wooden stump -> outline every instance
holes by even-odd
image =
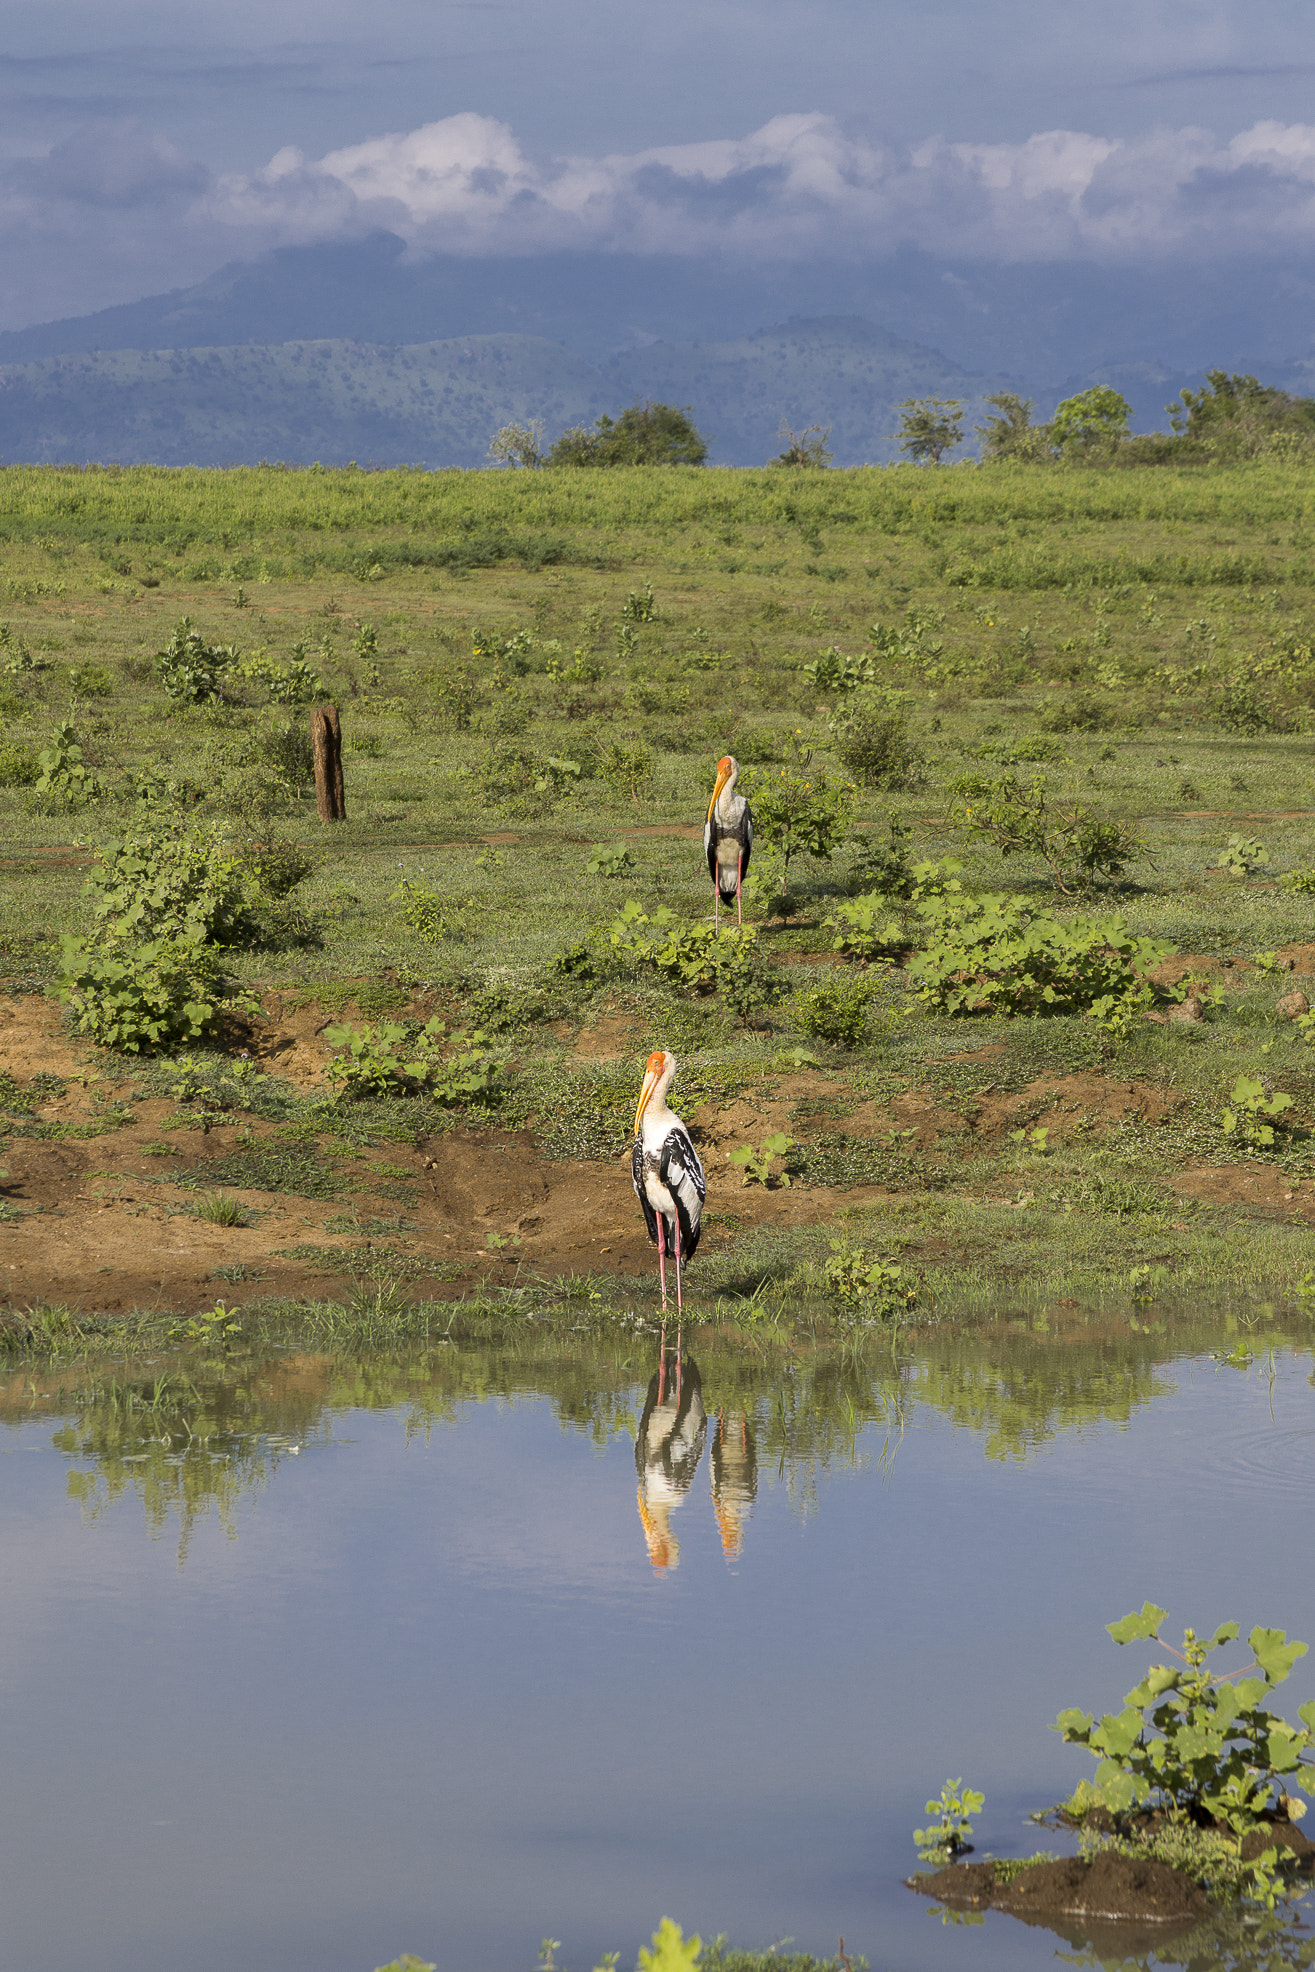
[[[311,729],[318,815],[322,822],[344,820],[346,816],[339,717],[336,706],[331,704],[313,709],[311,716]]]

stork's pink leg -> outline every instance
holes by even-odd
[[[660,1212],[657,1217],[657,1240],[659,1255],[659,1262],[662,1305],[664,1312],[667,1306],[667,1294],[665,1276],[665,1222],[663,1216]]]
[[[743,867],[743,850],[741,850],[737,859],[737,888],[736,892],[737,910],[737,925],[742,926],[742,915],[741,898]]]
[[[720,895],[718,878],[715,874],[713,879],[714,887],[714,932],[719,934],[719,905]]]
[[[678,1355],[680,1346],[679,1331],[679,1324],[683,1316],[681,1281],[681,1261],[679,1216],[673,1219],[675,1254],[677,1307],[678,1307]]]

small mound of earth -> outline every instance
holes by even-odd
[[[1116,1923],[1143,1926],[1186,1926],[1199,1921],[1210,1909],[1204,1892],[1188,1876],[1164,1863],[1105,1851],[1088,1861],[1075,1857],[1029,1865],[1010,1880],[999,1879],[994,1863],[960,1864],[909,1879],[909,1887],[955,1909],[996,1909],[1030,1922],[1066,1931],[1074,1918],[1086,1925]]]

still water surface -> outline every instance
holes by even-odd
[[[1070,1790],[1091,1761],[1046,1729],[1061,1707],[1117,1705],[1146,1660],[1111,1643],[1102,1626],[1151,1597],[1169,1609],[1168,1635],[1235,1617],[1315,1640],[1311,1521],[1315,1407],[1309,1339],[1266,1335],[1236,1367],[1217,1359],[1238,1340],[1186,1322],[1160,1336],[1079,1321],[1068,1336],[914,1336],[901,1360],[775,1368],[700,1353],[682,1372],[680,1417],[639,1342],[609,1353],[436,1351],[390,1362],[294,1356],[171,1380],[150,1410],[156,1367],[110,1383],[40,1372],[0,1391],[0,1967],[3,1972],[363,1972],[408,1949],[452,1972],[529,1972],[545,1933],[574,1972],[618,1948],[624,1967],[662,1914],[749,1946],[792,1936],[798,1950],[863,1952],[876,1972],[1013,1972],[1054,1965],[1069,1946],[1003,1917],[949,1929],[903,1886],[925,1800],[949,1774],[986,1790],[978,1852],[1028,1853],[1046,1841],[1023,1817]],[[1283,1690],[1288,1717],[1315,1691],[1310,1657]]]

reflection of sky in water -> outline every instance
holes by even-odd
[[[716,1436],[735,1424],[711,1399],[691,1484],[669,1513],[680,1566],[656,1568],[637,1503],[635,1446],[562,1431],[546,1398],[462,1407],[456,1420],[408,1435],[401,1412],[345,1411],[237,1505],[232,1539],[216,1514],[197,1522],[180,1571],[175,1526],[152,1539],[133,1493],[84,1521],[49,1419],[0,1431],[0,1773],[0,1965],[105,1972],[365,1972],[406,1948],[438,1960],[443,1972],[527,1972],[546,1933],[577,1972],[619,1947],[623,1966],[662,1914],[749,1945],[791,1934],[801,1949],[833,1950],[838,1932],[880,1972],[989,1972],[1054,1964],[1057,1940],[996,1918],[971,1931],[945,1930],[897,1882],[914,1864],[910,1831],[947,1774],[986,1789],[982,1842],[1001,1854],[1038,1846],[1022,1815],[1065,1791],[1090,1763],[1045,1729],[1062,1705],[1116,1703],[1146,1660],[1106,1640],[1102,1625],[1150,1596],[1170,1608],[1170,1624],[1269,1621],[1315,1641],[1315,1572],[1307,1566],[1313,1401],[1307,1363],[1281,1363],[1276,1385],[1199,1362],[1171,1372],[1178,1387],[1130,1420],[1057,1438],[1028,1462],[984,1459],[982,1439],[914,1407],[889,1473],[878,1468],[884,1433],[868,1430],[864,1468],[816,1472],[817,1510],[802,1516],[770,1469],[728,1533],[714,1490]],[[1281,1694],[1289,1717],[1315,1688],[1308,1658]]]

